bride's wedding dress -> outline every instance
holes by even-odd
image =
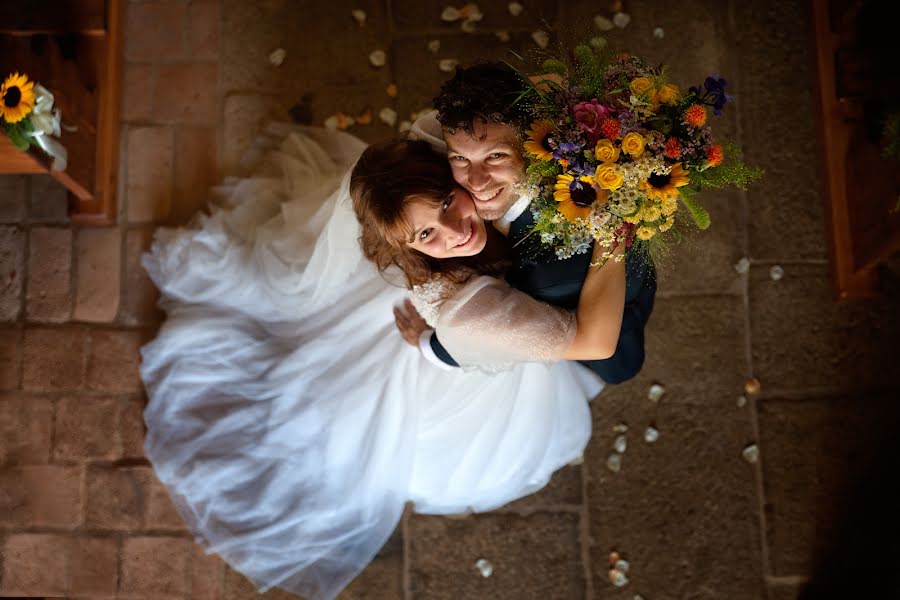
[[[392,307],[408,295],[400,284],[386,281],[362,255],[357,240],[359,232],[348,194],[349,171],[365,145],[350,134],[275,124],[258,145],[260,159],[251,178],[225,181],[209,216],[199,216],[191,228],[160,229],[143,264],[160,290],[167,317],[156,339],[143,348],[142,376],[148,393],[146,453],[197,541],[254,581],[262,591],[275,585],[312,599],[331,599],[368,564],[395,528],[408,500],[417,512],[438,514],[490,510],[542,488],[555,470],[580,456],[591,432],[588,402],[603,386],[593,373],[574,363],[521,363],[501,372],[438,368],[403,341],[394,326]]]

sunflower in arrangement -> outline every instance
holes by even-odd
[[[47,89],[35,82],[29,80],[27,75],[16,72],[8,76],[0,87],[0,123],[5,134],[17,148],[24,151],[33,145],[40,148],[54,159],[53,168],[59,171],[65,170],[67,163],[67,151],[57,139],[61,133],[59,109],[53,107],[54,97]]]
[[[551,246],[560,260],[589,250],[592,242],[605,247],[604,259],[609,258],[616,244],[635,245],[649,255],[661,235],[676,227],[680,207],[684,207],[701,230],[710,226],[709,216],[695,198],[702,188],[745,187],[762,173],[741,163],[738,147],[715,143],[708,123],[709,111],[718,116],[732,97],[725,92],[726,81],[718,76],[708,76],[703,84],[684,92],[668,79],[665,67],[650,68],[636,55],[612,55],[603,43],[578,45],[569,59],[550,58],[542,64],[547,75],[522,95],[534,118],[523,143],[529,163],[523,191],[538,200],[532,203],[536,231],[544,245]]]
[[[28,80],[26,75],[22,75],[13,72],[4,82],[0,88],[0,114],[6,123],[13,124],[20,122],[33,110],[35,101],[34,83]]]

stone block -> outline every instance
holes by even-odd
[[[25,245],[25,234],[21,229],[11,226],[0,226],[0,321],[14,321],[18,319],[22,308],[22,290],[25,273],[24,249]]]
[[[21,377],[21,361],[22,329],[15,326],[0,327],[0,391],[19,388]]]
[[[152,473],[148,485],[148,499],[145,525],[145,529],[177,531],[182,532],[187,531],[186,525],[177,511],[170,495],[164,485]]]
[[[187,33],[188,53],[192,59],[218,59],[219,51],[220,31],[222,18],[221,11],[221,0],[192,1],[188,9],[189,20]]]
[[[200,546],[194,544],[191,553],[191,586],[189,596],[190,600],[223,600],[224,592],[224,576],[225,564],[216,554],[206,554]]]
[[[127,4],[126,16],[125,43],[125,58],[131,61],[152,61],[183,58],[187,47],[186,23],[188,14],[187,3],[182,0],[164,0],[160,2],[131,2]]]
[[[152,228],[142,228],[138,229],[129,229],[126,234],[125,253],[124,282],[119,316],[122,323],[128,325],[158,324],[162,319],[162,313],[157,307],[158,291],[147,274],[141,263],[143,253],[149,250],[152,242],[153,232]]]
[[[86,525],[91,528],[137,530],[143,525],[145,519],[149,482],[152,475],[147,467],[112,468],[108,467],[92,466],[88,468],[86,486],[87,494]]]
[[[802,587],[802,584],[770,584],[768,590],[768,600],[801,600]]]
[[[154,93],[157,86],[157,65],[144,63],[126,63],[123,68],[124,74],[122,109],[122,120],[129,122],[151,121],[154,115]]]
[[[54,441],[52,457],[56,461],[79,461],[93,459],[116,459],[122,455],[122,444],[119,428],[122,403],[118,398],[88,395],[64,396],[58,400],[54,422]]]
[[[401,547],[400,552],[387,556],[381,556],[374,559],[347,587],[337,598],[337,600],[392,600],[403,597],[403,556]]]
[[[556,0],[536,0],[522,3],[525,9],[519,16],[510,15],[506,2],[478,3],[483,18],[475,23],[476,32],[481,33],[499,30],[509,30],[527,28],[539,29],[545,22],[554,23],[557,19],[558,10]],[[442,13],[446,5],[438,3],[422,3],[411,0],[393,0],[391,4],[394,24],[399,31],[417,33],[423,30],[435,31],[443,35],[457,35],[462,38],[471,35],[461,30],[462,19],[450,22],[442,20]],[[453,4],[456,8],[461,8],[463,4]]]
[[[9,535],[4,548],[3,573],[0,583],[0,595],[7,596],[41,597],[48,596],[62,596],[66,594],[69,556],[67,552],[59,550],[67,545],[67,537],[63,535],[40,533],[17,533]]]
[[[225,600],[297,600],[302,598],[279,588],[272,588],[263,594],[259,594],[251,581],[241,574],[235,571],[230,568],[226,567],[225,580]]]
[[[670,244],[657,262],[658,292],[664,294],[695,294],[699,293],[740,295],[743,289],[743,276],[734,271],[734,265],[743,255],[743,232],[746,226],[744,215],[744,202],[740,192],[706,191],[697,199],[710,214],[712,224],[709,229],[702,231],[697,229],[688,211],[681,206],[676,218],[684,238]]]
[[[47,175],[34,175],[29,178],[28,218],[31,222],[50,223],[69,223],[68,210],[69,192],[61,183],[51,176]]]
[[[0,394],[0,465],[42,464],[48,462],[51,443],[53,412],[52,400],[48,397],[19,393]]]
[[[40,392],[77,390],[82,388],[85,379],[88,333],[83,326],[65,326],[63,327],[34,327],[26,329],[24,335],[24,353],[23,384],[24,390]]]
[[[120,302],[121,282],[121,255],[122,245],[121,232],[117,227],[107,228],[85,229],[79,230],[76,237],[77,269],[76,302],[74,312],[74,318],[81,321],[100,322],[110,322],[116,319]]]
[[[819,157],[814,148],[817,137],[813,91],[815,85],[812,56],[810,5],[800,0],[785,2],[745,3],[734,7],[733,19],[741,25],[735,29],[732,50],[740,59],[740,115],[742,126],[742,141],[747,162],[765,169],[766,175],[748,194],[750,219],[748,225],[751,257],[758,259],[822,259],[826,257]]]
[[[290,107],[306,92],[325,93],[333,85],[357,85],[357,95],[365,97],[390,82],[390,66],[375,68],[369,62],[369,54],[376,49],[386,50],[390,25],[387,18],[387,8],[383,0],[361,0],[345,10],[335,10],[335,6],[327,3],[257,2],[243,2],[239,0],[222,0],[222,35],[221,39],[222,89],[226,93],[257,91],[266,94],[279,95],[279,101]],[[285,60],[280,67],[269,65],[268,55],[278,48],[286,50]],[[359,27],[349,12],[357,7],[368,14],[366,25]],[[347,111],[342,104],[334,104],[330,112]]]
[[[146,458],[143,447],[145,432],[145,425],[143,419],[143,412],[145,405],[145,400],[142,396],[138,398],[126,398],[121,411],[119,428],[122,440],[123,459]]]
[[[190,63],[158,64],[157,69],[156,87],[154,91],[154,107],[153,116],[155,120],[166,122],[215,124],[221,121],[220,97],[218,93],[218,64],[213,62],[192,62]]]
[[[709,295],[662,297],[657,295],[654,310],[645,328],[645,342],[646,358],[641,372],[632,380],[619,387],[629,390],[635,398],[645,398],[651,384],[658,381],[666,387],[668,399],[679,402],[695,402],[698,395],[704,398],[717,396],[732,398],[740,392],[748,371],[746,354],[743,300],[736,296]]]
[[[139,223],[152,222],[166,216],[170,209],[172,188],[174,145],[172,129],[166,127],[134,127],[127,132],[126,187],[127,218],[130,223]]]
[[[757,487],[757,468],[743,459],[741,450],[754,441],[750,408],[738,408],[730,393],[724,401],[713,394],[697,397],[690,403],[664,397],[657,404],[647,399],[645,393],[635,397],[626,386],[608,387],[592,404],[595,431],[585,457],[589,501],[591,554],[596,597],[631,598],[636,592],[647,598],[758,599],[764,595]],[[630,562],[629,585],[619,593],[608,580],[608,556],[613,549]],[[617,434],[613,427],[625,422],[627,447],[617,473],[606,466]],[[647,443],[642,435],[649,424],[661,432],[656,443]]]
[[[70,596],[115,597],[118,581],[118,573],[119,541],[112,537],[78,536],[72,538],[69,543],[69,566],[70,574],[68,587]]]
[[[68,320],[71,312],[72,230],[65,228],[33,227],[29,235],[29,262],[26,298],[26,314],[29,320],[60,322]]]
[[[184,598],[187,591],[192,541],[186,539],[167,537],[132,537],[124,539],[121,559],[121,577],[118,597],[143,597],[163,600]]]
[[[22,175],[5,175],[0,175],[0,223],[20,223],[24,220],[26,213],[26,197],[27,177]]]
[[[90,334],[91,348],[87,368],[87,387],[92,390],[107,392],[139,392],[142,388],[139,371],[140,355],[140,347],[146,341],[144,332],[137,330],[117,330],[93,329]]]
[[[549,510],[563,508],[570,510],[580,508],[583,502],[582,493],[582,482],[581,465],[567,466],[554,473],[550,481],[545,488],[535,493],[508,504],[497,510],[524,513],[542,509]]]
[[[590,30],[589,35],[604,35],[611,47],[640,55],[651,65],[664,64],[669,67],[669,77],[685,92],[689,86],[701,84],[710,73],[719,73],[734,85],[732,79],[737,73],[737,59],[731,50],[732,36],[727,5],[703,0],[684,0],[675,11],[668,5],[647,0],[633,1],[625,4],[624,9],[632,19],[625,28],[614,27],[611,31],[599,31],[592,21],[597,14],[612,18],[609,4],[599,4],[590,0],[567,0],[560,3],[561,22],[565,24],[560,30],[569,44],[584,39],[586,27]],[[655,38],[654,31],[659,26],[664,32],[664,39]],[[683,18],[690,13],[690,19]]]
[[[88,526],[109,530],[160,530],[183,531],[185,528],[171,501],[165,488],[158,481],[149,467],[111,467],[91,466],[87,473],[87,503],[86,522]]]
[[[223,172],[229,174],[236,174],[244,172],[240,161],[253,142],[259,135],[265,124],[271,120],[287,120],[287,106],[282,106],[277,99],[257,94],[234,94],[225,97],[225,116],[224,143],[222,155],[222,162]]]
[[[411,597],[431,600],[464,598],[523,599],[565,598],[574,600],[585,597],[585,584],[581,554],[578,514],[537,512],[528,516],[505,514],[483,514],[460,520],[414,515],[410,518],[408,533],[411,543],[408,559]],[[494,571],[489,578],[483,577],[475,565],[480,558],[491,562]]]
[[[80,467],[67,467],[51,465],[25,465],[20,467],[5,470],[3,474],[3,489],[0,493],[0,523],[15,527],[40,527],[73,528],[82,523],[82,471]]]
[[[754,372],[763,384],[763,390],[778,393],[787,390],[813,388],[838,390],[864,386],[900,385],[900,370],[896,369],[896,362],[893,347],[900,334],[900,314],[896,311],[897,293],[886,290],[879,299],[864,303],[837,303],[832,298],[827,265],[785,264],[783,278],[774,282],[769,276],[769,265],[755,266],[751,269],[749,285],[749,304]]]
[[[205,209],[208,201],[210,188],[219,182],[217,129],[213,127],[183,127],[176,131],[174,187],[174,200],[168,222],[180,225],[186,224],[197,212]]]

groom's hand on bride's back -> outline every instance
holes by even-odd
[[[406,299],[402,306],[399,305],[394,307],[395,322],[400,333],[404,340],[411,345],[418,348],[420,335],[430,327],[419,314],[409,299]]]

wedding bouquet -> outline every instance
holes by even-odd
[[[710,218],[695,197],[705,187],[720,188],[732,184],[742,188],[762,174],[742,164],[737,146],[715,143],[709,124],[710,110],[717,116],[732,98],[725,92],[726,80],[712,74],[703,84],[684,92],[668,79],[665,67],[651,68],[635,55],[612,56],[602,44],[576,46],[572,60],[549,59],[543,62],[544,73],[522,97],[533,120],[524,142],[528,164],[521,192],[536,199],[531,206],[535,222],[533,231],[544,245],[552,246],[559,260],[590,251],[591,240],[606,248],[602,260],[609,259],[616,244],[624,243],[630,248],[635,239],[648,251],[651,240],[675,227],[680,203],[689,213],[700,230],[709,227]]]
[[[60,135],[60,110],[53,108],[54,97],[46,88],[28,79],[26,74],[13,73],[7,77],[0,88],[0,123],[5,134],[16,147],[23,151],[34,145],[39,147],[54,159],[53,168],[59,171],[65,170],[67,163],[67,151],[57,139]]]

